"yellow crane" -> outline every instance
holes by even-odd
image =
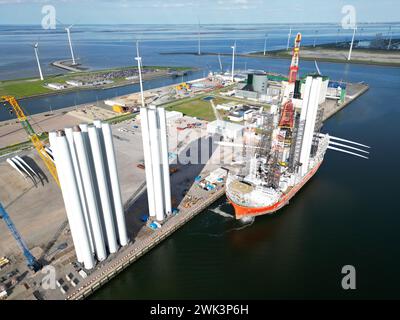
[[[39,155],[43,161],[59,187],[60,185],[56,168],[53,162],[50,157],[47,153],[44,145],[38,136],[33,129],[24,113],[22,109],[19,105],[15,97],[11,96],[0,96],[0,102],[5,101],[9,103],[13,109],[19,121],[31,140],[36,150],[38,151]]]

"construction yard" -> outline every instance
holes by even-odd
[[[27,150],[18,154],[39,173],[42,179],[34,182],[19,175],[17,171],[13,170],[3,158],[0,162],[0,180],[2,184],[0,191],[0,200],[12,219],[15,225],[36,258],[49,263],[62,273],[76,272],[72,263],[75,259],[74,252],[61,193],[57,185],[48,173],[41,160],[34,150]],[[125,203],[128,232],[133,242],[139,243],[151,235],[153,231],[140,220],[140,216],[147,213],[147,199],[145,191],[145,171],[137,165],[143,162],[142,140],[139,120],[131,119],[112,126],[115,147],[123,201]],[[207,160],[217,147],[207,137],[206,122],[189,117],[185,117],[170,123],[169,129],[169,143],[170,155],[173,166],[177,168],[171,177],[173,206],[184,205],[182,200],[188,191],[193,185],[194,178],[202,173],[206,174],[220,165],[219,161],[204,167]],[[21,299],[32,298],[33,289],[40,291],[40,273],[35,276],[28,272],[24,258],[5,224],[0,224],[0,256],[6,256],[12,263],[1,270],[0,275],[7,283],[7,275],[17,270],[20,283],[11,289],[10,298],[16,298]],[[58,290],[41,292],[41,296],[47,299],[62,299],[66,297]],[[176,129],[184,124],[188,125],[192,123],[199,124],[194,128],[181,131]],[[208,145],[212,147],[201,150],[211,150],[207,155],[198,154],[201,145]],[[59,123],[60,127],[64,127],[64,123]],[[194,164],[187,165],[190,161]],[[80,122],[76,119],[75,124]]]

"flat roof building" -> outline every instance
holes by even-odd
[[[216,120],[207,124],[207,132],[210,134],[218,134],[223,136],[228,139],[234,140],[241,137],[243,134],[243,126],[238,124],[233,123],[221,120]]]

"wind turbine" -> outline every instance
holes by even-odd
[[[201,39],[200,24],[200,20],[198,20],[198,55],[201,55]]]
[[[313,46],[315,49],[316,46],[316,42],[317,38],[318,30],[315,30],[315,34]]]
[[[392,26],[389,26],[389,32],[390,38],[389,36],[389,41],[388,45],[387,50],[391,50],[390,49],[392,41],[393,32],[392,31]]]
[[[323,75],[321,73],[321,72],[319,68],[316,60],[314,60],[316,69],[319,76]]]
[[[267,35],[266,33],[264,41],[264,47],[263,54],[265,57],[266,53],[266,46],[268,37],[268,33]]]
[[[336,46],[338,44],[340,32],[341,30],[339,27],[337,31]]]
[[[236,41],[235,41],[233,46],[231,47],[233,51],[232,58],[232,70],[231,81],[234,82],[234,75],[235,59],[236,45]]]
[[[40,44],[36,43],[33,46],[36,58],[37,63],[40,76],[41,81],[45,80],[44,79],[40,63],[38,53],[38,45]]]
[[[69,25],[71,26],[65,28],[65,29],[67,32],[68,39],[69,43],[70,51],[71,51],[72,63],[73,65],[77,65],[76,64],[74,53],[72,46],[70,31],[70,29],[71,29],[73,25]]]
[[[357,28],[357,26],[356,24],[353,30],[353,34],[351,43],[348,56],[347,60],[350,61],[351,59],[352,52],[354,43],[355,36]]]
[[[223,68],[220,54],[218,54],[218,58],[221,72],[223,71]]]
[[[289,32],[288,36],[287,45],[287,49],[286,49],[288,52],[289,48],[290,41],[292,30],[291,26]]]
[[[145,107],[145,103],[143,89],[142,75],[141,71],[142,63],[142,58],[140,57],[139,50],[139,43],[140,42],[136,41],[136,47],[137,55],[135,59],[137,61],[138,65],[139,78],[141,95],[141,101],[142,107]]]

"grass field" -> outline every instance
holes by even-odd
[[[37,79],[30,78],[28,79],[21,79],[0,81],[0,96],[9,95],[19,98],[27,97],[36,95],[53,93],[62,92],[62,90],[58,91],[50,89],[44,86],[47,83],[64,83],[68,80],[74,79],[78,77],[91,76],[118,70],[124,70],[135,69],[138,67],[126,67],[120,68],[75,73],[72,73],[47,76],[44,81]],[[191,68],[183,67],[175,67],[145,66],[146,69],[156,69],[163,70],[170,69],[178,71],[188,70]],[[115,78],[113,85],[123,84],[130,81],[123,78]],[[77,88],[67,89],[68,90],[77,90]]]
[[[15,96],[17,98],[41,94],[44,94],[54,92],[50,89],[44,87],[44,83],[49,81],[47,79],[44,81],[29,79],[24,80],[6,81],[0,81],[0,96],[9,95]]]
[[[170,111],[172,110],[176,111],[181,112],[185,115],[189,116],[203,119],[209,121],[215,120],[215,117],[210,101],[203,100],[204,97],[210,96],[210,94],[201,94],[203,95],[193,98],[185,99],[166,105],[165,108]],[[215,105],[232,101],[217,97],[213,100]]]

